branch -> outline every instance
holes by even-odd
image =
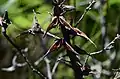
[[[89,58],[89,56],[93,57],[91,56],[94,55],[104,52],[103,51],[112,49],[114,46],[112,46],[115,42],[116,40],[120,39],[120,35],[118,33],[117,35],[109,44],[104,47],[104,49],[100,50],[99,51],[90,53],[91,54],[87,56],[83,65],[83,68],[85,66]],[[115,68],[116,71],[120,70],[119,68],[118,70],[116,69]],[[114,69],[113,69],[113,70],[114,70]]]
[[[47,64],[47,69],[48,79],[52,79],[52,75],[50,65],[50,60],[46,58],[45,57],[46,66]]]
[[[60,39],[60,37],[54,35],[48,32],[47,33],[41,28],[41,26],[38,22],[38,20],[36,14],[37,14],[33,9],[34,16],[33,20],[33,24],[31,28],[26,31],[23,32],[16,36],[17,37],[22,36],[20,35],[30,34],[34,35],[39,33],[40,34],[45,34],[45,32],[47,36],[48,36],[52,37],[56,39]]]
[[[6,33],[6,31],[2,30],[3,35],[4,35],[9,42],[14,46],[23,57],[25,61],[33,72],[37,73],[38,75],[45,79],[47,79],[47,77],[45,77],[45,75],[36,69],[30,62],[25,54],[24,50],[23,52],[22,49],[17,46],[9,37]],[[2,29],[4,29],[3,27]]]
[[[87,8],[86,6],[86,10],[85,8],[84,12],[77,22],[75,26],[76,28],[80,22],[84,17],[86,14],[91,8],[95,3],[95,0],[92,0],[88,6]]]
[[[57,60],[59,60],[63,57],[58,57],[52,69],[52,74],[53,76],[60,62]]]
[[[1,68],[2,71],[6,71],[9,72],[16,71],[14,70],[18,67],[23,67],[27,65],[27,63],[26,62],[22,63],[20,63],[16,62],[17,58],[17,57],[19,54],[18,53],[13,57],[12,61],[12,65],[9,67],[5,68]]]
[[[112,69],[114,73],[115,71],[115,75],[113,79],[119,79],[120,77],[120,68],[116,69]]]
[[[56,39],[61,39],[61,38],[55,35],[50,33],[51,32],[47,32],[47,34],[45,35],[52,37]],[[41,33],[44,34],[46,32],[42,29],[41,28]]]
[[[50,65],[50,61],[47,57],[43,60],[45,60],[47,67],[47,75],[48,79],[52,79],[52,74]],[[41,36],[39,34],[39,38],[41,43],[41,47],[42,47],[44,52],[48,50],[47,49],[43,40]],[[33,64],[38,65],[40,63],[40,59],[42,58],[40,58]]]
[[[112,44],[114,44],[116,40],[120,39],[120,35],[118,33],[117,35],[109,44],[104,47],[104,49],[96,52],[90,53],[90,55],[93,55],[101,53],[106,50],[109,50],[113,48]]]
[[[62,62],[61,60],[67,55],[58,54],[60,55],[58,56],[54,65],[52,69],[52,74],[53,76],[60,62]],[[63,62],[65,65],[66,63]],[[63,59],[63,61],[64,61],[64,60]]]

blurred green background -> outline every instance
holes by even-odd
[[[45,43],[47,49],[51,46],[54,41],[54,39],[49,37],[44,38],[46,39],[41,39],[42,37],[41,35],[31,36],[33,35],[25,35],[18,38],[16,38],[17,35],[22,32],[30,28],[31,28],[33,21],[33,17],[34,15],[32,11],[33,9],[38,12],[40,12],[40,13],[37,17],[42,28],[43,28],[45,31],[48,26],[51,20],[51,15],[47,12],[52,12],[52,0],[32,0],[34,1],[28,0],[0,0],[0,16],[2,16],[5,10],[8,10],[9,16],[10,20],[11,19],[12,23],[7,29],[7,33],[12,39],[18,45],[22,48],[28,48],[28,55],[29,59],[33,62],[43,55],[45,51],[41,45],[41,40]],[[77,37],[73,39],[71,39],[72,43],[73,43],[78,46],[90,53],[96,51],[100,50],[105,46],[111,41],[113,40],[115,36],[119,33],[120,35],[120,0],[96,0],[95,4],[92,8],[85,16],[78,26],[79,29],[88,35],[93,42],[97,45],[96,49],[90,42],[83,38]],[[88,63],[94,71],[95,68],[96,72],[95,75],[90,75],[85,77],[85,79],[108,79],[113,78],[115,74],[112,71],[112,69],[120,67],[120,40],[117,40],[114,45],[114,47],[112,50],[106,51],[101,54],[94,56],[94,59],[90,58],[88,62]],[[0,68],[3,68],[11,66],[13,57],[17,51],[15,49],[5,38],[1,32],[0,37]],[[0,79],[40,79],[38,75],[33,74],[31,70],[27,66],[19,68],[16,68],[15,71],[9,72],[4,71],[0,70]],[[67,12],[65,16],[67,21],[70,22],[72,18],[73,22],[72,25],[74,26],[76,22],[82,14],[90,1],[91,0],[66,0],[65,4],[68,4],[76,7],[76,10],[71,11]],[[63,64],[59,64],[59,65],[56,72],[53,77],[53,79],[74,79],[74,77],[72,69]],[[52,68],[56,57],[60,53],[64,53],[65,51],[61,49],[57,51],[56,51],[50,55],[49,59],[51,60],[51,66]],[[62,37],[61,33],[59,28],[55,28],[50,31],[50,32],[54,34]],[[45,62],[43,62],[38,65],[39,66],[37,67],[45,73],[46,73],[46,66]],[[84,62],[86,55],[81,55],[81,62]],[[24,62],[23,58],[22,57],[18,57],[17,61],[20,62]]]

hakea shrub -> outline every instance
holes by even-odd
[[[81,52],[84,52],[84,54],[92,57],[92,55],[88,53],[84,50],[83,50],[79,47],[75,45],[73,45],[70,41],[71,37],[70,39],[71,34],[73,36],[79,36],[84,38],[91,42],[95,47],[96,47],[95,43],[91,40],[90,39],[86,34],[77,28],[73,26],[68,22],[67,22],[65,17],[64,16],[67,11],[70,11],[75,9],[75,7],[67,5],[64,5],[65,1],[66,0],[53,0],[53,13],[51,13],[52,19],[49,25],[48,26],[46,31],[43,30],[41,25],[38,22],[36,15],[37,14],[33,9],[34,16],[33,20],[33,24],[31,28],[21,33],[16,37],[18,37],[25,34],[30,34],[34,35],[39,33],[42,34],[43,34],[43,40],[45,36],[50,36],[56,39],[55,41],[44,55],[39,59],[39,63],[45,59],[48,55],[49,53],[54,51],[58,49],[62,46],[64,47],[67,53],[68,54],[64,55],[70,58],[69,64],[68,65],[68,61],[64,60],[64,64],[66,64],[71,68],[73,69],[74,73],[76,79],[83,79],[85,75],[86,76],[89,75],[92,70],[91,70],[89,65],[85,64],[87,63],[87,59],[86,62],[83,64],[82,64],[79,58],[79,54],[80,56]],[[34,64],[34,65],[29,61],[27,57],[24,53],[26,51],[22,51],[22,49],[13,42],[6,33],[7,28],[11,22],[9,18],[8,17],[8,13],[6,10],[5,13],[3,17],[0,17],[0,25],[2,28],[2,32],[3,34],[7,39],[20,53],[24,58],[26,62],[32,70],[34,72],[35,72],[43,78],[48,79],[46,78],[50,78],[44,74],[40,71],[36,69],[37,68],[33,66],[39,64]],[[51,31],[49,30],[56,28],[54,27],[59,27],[63,36],[64,37],[59,37],[48,32]],[[86,8],[85,12],[87,12],[95,2],[96,1],[92,0],[91,4]],[[79,22],[78,20],[77,24]],[[82,17],[83,18],[84,14]],[[37,61],[36,63],[38,63]],[[24,65],[26,65],[25,63]],[[81,21],[81,18],[80,19]]]

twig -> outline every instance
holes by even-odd
[[[59,64],[63,58],[63,57],[67,56],[65,55],[60,54],[57,58],[57,59],[52,69],[52,74],[53,76]]]
[[[47,34],[45,35],[52,37],[56,39],[61,39],[61,38],[55,35],[50,33],[51,32],[47,32]],[[42,29],[41,28],[41,33],[44,34],[46,32]]]
[[[120,72],[120,68],[118,69],[111,69],[115,72]]]
[[[87,56],[83,65],[83,68],[85,66],[88,60],[90,55],[87,55]]]
[[[28,34],[32,34],[32,35],[37,34],[44,34],[45,32],[42,28],[41,29],[39,24],[39,30],[33,30],[32,28],[26,31],[25,31],[15,37],[17,38],[22,35]],[[46,35],[53,38],[58,39],[59,39],[61,38],[57,36],[53,34],[52,34],[49,32],[48,31]],[[34,33],[34,34],[31,33],[32,30]]]
[[[47,75],[48,79],[52,79],[52,74],[50,65],[50,61],[47,57],[43,60],[45,60],[47,67]],[[39,37],[41,44],[42,49],[43,47],[44,53],[47,49],[43,40],[39,34]],[[40,57],[34,64],[38,65],[40,62]]]
[[[33,9],[34,16],[33,20],[33,24],[31,28],[26,31],[25,31],[15,37],[18,37],[25,34],[30,34],[34,35],[40,33],[41,34],[45,34],[45,31],[41,28],[41,26],[38,22],[38,20],[36,14],[37,14]],[[46,35],[47,35],[56,39],[60,39],[61,38],[48,32]]]
[[[104,50],[110,50],[112,47],[110,46],[115,43],[115,42],[117,39],[120,39],[120,35],[118,33],[117,36],[103,50],[100,50],[101,51],[93,52],[93,53],[90,53],[90,55],[95,55],[96,54],[102,53]],[[15,55],[12,61],[13,61],[14,64],[13,65],[13,67],[12,66],[8,68],[2,68],[2,70],[4,70],[4,71],[14,71],[15,69],[11,70],[11,68],[13,68],[14,67],[14,65],[16,63],[16,67],[22,67],[26,65],[26,62],[23,63],[18,63],[16,62],[16,57],[17,57],[17,55]],[[63,58],[63,56],[62,57],[59,56],[52,70],[52,75],[54,74],[57,67],[60,62],[60,60]],[[86,59],[85,59],[85,63],[83,64],[83,68],[86,64],[89,57],[89,55],[86,57]],[[113,69],[115,71],[119,72],[120,71],[120,69]],[[34,65],[38,65],[39,63],[38,60],[36,62],[38,62],[37,64]],[[43,42],[42,43],[43,43]],[[43,46],[42,47],[43,47]],[[110,47],[110,48],[109,48]],[[10,70],[9,70],[10,69]]]
[[[58,57],[52,69],[52,74],[53,76],[60,62],[57,60],[61,60],[62,57]]]
[[[112,49],[114,47],[110,45],[114,44],[117,39],[120,39],[120,35],[118,33],[117,35],[106,47],[105,46],[103,50],[98,50],[100,51],[89,53],[91,54],[87,56],[83,65],[83,68],[85,66],[89,58],[89,56],[93,57],[91,56],[97,54],[104,52],[103,51]]]
[[[3,26],[2,28],[2,32],[4,36],[5,38],[6,36],[6,38],[18,51],[23,57],[25,61],[33,72],[37,73],[38,75],[45,79],[47,79],[47,77],[42,73],[35,68],[30,62],[25,54],[24,50],[23,52],[22,49],[15,44],[9,37],[6,33],[6,30]]]
[[[48,79],[52,79],[52,75],[50,65],[50,60],[46,58],[45,57],[46,66],[47,64],[47,69]]]
[[[118,33],[117,35],[108,45],[103,48],[105,49],[95,52],[89,54],[92,55],[93,55],[101,53],[106,50],[109,50],[113,48],[114,47],[110,45],[114,44],[117,39],[120,39],[120,35]]]
[[[20,54],[17,54],[13,57],[12,62],[12,66],[5,68],[1,68],[2,71],[6,71],[9,72],[16,71],[14,70],[18,67],[22,67],[28,64],[26,62],[22,63],[20,63],[16,62],[17,56]]]
[[[120,78],[120,68],[116,69],[112,69],[114,73],[115,71],[115,75],[113,79],[117,79]]]
[[[95,0],[92,0],[88,6],[87,8],[86,6],[86,10],[85,8],[84,12],[80,18],[76,23],[75,27],[77,27],[80,22],[84,17],[86,14],[91,8],[95,2]]]
[[[52,74],[53,76],[60,62],[55,62],[55,63],[52,70]]]

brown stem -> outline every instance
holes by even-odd
[[[81,70],[78,65],[77,61],[79,60],[76,55],[72,52],[68,50],[67,49],[67,54],[70,59],[70,62],[72,66],[73,72],[74,70],[75,79],[83,79],[83,75]],[[65,29],[63,25],[59,25],[61,26],[61,30],[63,34],[63,36],[66,42],[70,45],[71,45],[70,40],[69,34],[67,30]]]

